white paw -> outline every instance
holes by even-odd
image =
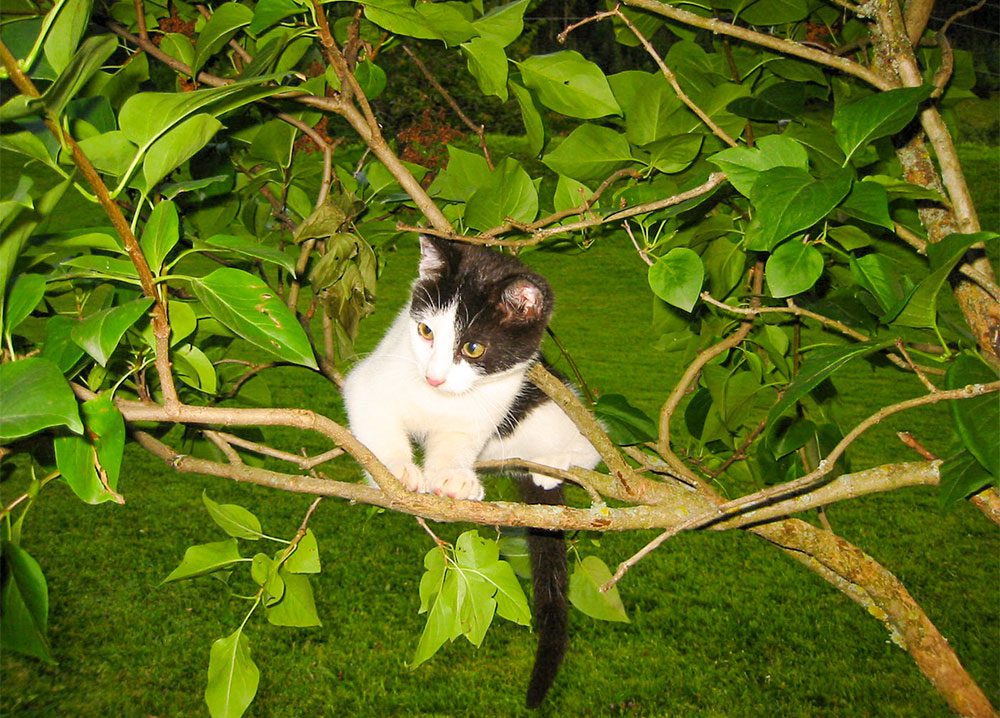
[[[482,500],[484,496],[484,489],[475,472],[470,469],[453,468],[437,471],[426,478],[426,491],[458,499],[473,500]]]
[[[426,480],[422,471],[417,465],[408,462],[398,465],[389,467],[392,472],[408,490],[415,492],[420,492],[424,493],[428,491]]]

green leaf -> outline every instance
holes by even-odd
[[[179,219],[176,206],[172,201],[162,200],[154,207],[144,228],[140,241],[141,248],[152,271],[159,276],[164,260],[179,240]]]
[[[770,250],[787,237],[806,230],[829,214],[847,194],[850,189],[852,181],[850,173],[845,171],[823,179],[815,179],[803,169],[782,166],[767,170],[760,174],[751,189],[750,198],[756,212],[756,218],[763,230],[748,248],[758,251]]]
[[[520,223],[531,223],[538,213],[538,200],[537,191],[530,177],[515,159],[508,157],[502,160],[490,176],[468,200],[465,211],[465,221],[471,227],[484,231],[500,225],[505,222],[508,218]]]
[[[896,227],[889,213],[889,200],[885,189],[880,184],[869,182],[855,182],[850,193],[838,208],[850,216],[872,224],[892,230]]]
[[[0,364],[0,395],[3,399],[3,410],[0,414],[0,441],[7,441],[31,435],[49,427],[64,426],[76,434],[82,434],[83,426],[74,394],[59,368],[49,359],[34,357]]]
[[[9,281],[18,257],[41,221],[53,212],[65,192],[73,184],[73,177],[69,177],[33,201],[35,211],[15,218],[0,225],[0,317],[4,311]],[[30,188],[28,184],[19,182],[19,191],[14,192],[15,201],[23,203]]]
[[[765,268],[766,281],[773,297],[782,298],[801,293],[811,288],[823,273],[824,261],[822,254],[813,246],[797,240],[793,240],[778,247],[768,258]]]
[[[705,138],[696,134],[671,137],[656,141],[643,148],[650,153],[649,164],[661,172],[668,173],[676,173],[688,168],[698,156]]]
[[[60,266],[64,268],[71,268],[80,269],[86,275],[102,278],[113,279],[139,284],[137,271],[131,260],[108,257],[104,255],[83,255],[62,262]]]
[[[89,504],[98,504],[113,499],[102,484],[95,463],[95,448],[86,438],[70,435],[57,437],[53,441],[56,466],[62,478],[78,498]]]
[[[111,355],[119,345],[123,336],[149,309],[154,301],[150,299],[140,299],[122,305],[97,312],[79,321],[72,331],[72,339],[101,365],[106,366]]]
[[[87,156],[98,171],[117,177],[124,175],[133,161],[138,150],[136,146],[126,139],[125,135],[121,131],[115,130],[81,140],[78,144],[82,152]]]
[[[899,88],[881,92],[865,97],[854,103],[836,108],[832,122],[836,135],[837,142],[846,155],[845,165],[860,148],[867,146],[877,139],[898,133],[908,125],[915,115],[921,103],[930,96],[933,88],[927,85],[919,87]]]
[[[52,663],[47,634],[48,598],[47,584],[40,566],[28,552],[11,542],[3,541],[0,546],[4,569],[2,594],[0,592],[0,647],[6,651],[13,651]]]
[[[29,316],[43,299],[46,287],[46,280],[43,275],[28,273],[22,273],[15,279],[8,296],[3,330],[5,335],[9,336],[17,326]]]
[[[227,2],[215,8],[211,16],[202,29],[197,39],[195,57],[191,67],[191,75],[195,77],[207,60],[224,46],[241,28],[250,24],[254,18],[254,12],[247,7],[236,2]]]
[[[316,609],[312,587],[308,576],[289,572],[284,567],[277,572],[284,582],[284,592],[280,600],[266,607],[267,619],[272,625],[298,627],[309,627],[322,625]]]
[[[240,718],[254,699],[259,683],[259,670],[252,659],[249,642],[241,627],[229,636],[215,641],[211,648],[208,672],[208,679],[205,691],[205,700],[212,718]]]
[[[806,99],[806,85],[799,82],[782,82],[767,87],[750,97],[741,97],[734,100],[726,106],[729,111],[741,117],[761,121],[779,121],[797,118],[804,110]]]
[[[442,578],[439,590],[435,591],[429,602],[429,607],[427,621],[410,664],[410,668],[415,668],[433,656],[446,641],[454,639],[462,631],[458,618],[459,594],[459,577],[454,571],[442,572]],[[422,580],[421,585],[422,596],[424,591]],[[431,551],[441,552],[436,548]]]
[[[740,19],[753,25],[762,25],[771,26],[797,22],[806,18],[810,11],[810,5],[804,0],[760,0],[756,2],[746,3],[746,7],[740,15]]]
[[[203,148],[222,126],[220,121],[208,114],[198,114],[185,120],[159,138],[150,148],[143,163],[143,173],[147,192],[165,177]]]
[[[92,0],[67,0],[63,4],[56,3],[51,12],[57,13],[44,42],[43,49],[44,56],[53,70],[60,73],[69,66],[79,43],[87,29],[91,12]]]
[[[698,299],[704,279],[704,267],[700,256],[692,250],[684,247],[676,247],[660,258],[648,269],[648,282],[655,295],[670,304],[690,313]]]
[[[895,339],[889,339],[879,342],[869,342],[840,346],[824,347],[810,352],[802,364],[799,372],[780,398],[770,410],[767,419],[769,430],[773,428],[777,419],[820,383],[854,359],[867,355],[892,344]],[[769,435],[768,446],[773,446],[773,437]]]
[[[673,89],[660,74],[651,74],[629,71],[613,76],[612,88],[625,113],[626,123],[626,135],[630,142],[643,146],[668,136],[678,134],[677,113],[683,104]],[[693,138],[699,135],[688,135]]]
[[[296,273],[296,261],[294,257],[272,246],[266,245],[249,238],[227,235],[217,234],[203,241],[208,247],[222,249],[251,258],[260,260],[280,266],[294,277]]]
[[[184,119],[204,108],[209,108],[212,115],[218,115],[259,99],[287,91],[285,87],[264,85],[268,77],[257,77],[216,88],[210,88],[183,93],[166,93],[146,92],[133,95],[125,102],[119,113],[119,127],[129,140],[145,151],[155,140]]]
[[[542,118],[531,92],[517,83],[510,81],[508,84],[518,103],[525,129],[528,149],[532,156],[536,156],[543,150],[545,131]]]
[[[194,44],[190,38],[180,33],[166,33],[162,38],[160,44],[160,49],[171,57],[181,62],[190,68],[194,65],[196,52]]]
[[[385,71],[380,67],[367,59],[358,63],[355,69],[355,77],[367,98],[374,99],[381,95],[385,89],[387,84],[387,77]]]
[[[658,434],[657,424],[646,413],[632,405],[624,396],[617,394],[603,394],[592,408],[594,412],[608,430],[612,439],[616,444],[625,446],[638,444],[655,440]]]
[[[477,33],[470,21],[472,17],[466,18],[466,7],[457,3],[447,2],[416,2],[413,9],[432,27],[441,35],[447,45],[456,46],[469,39]]]
[[[249,32],[254,35],[259,35],[262,31],[266,30],[276,23],[293,15],[305,12],[305,7],[292,0],[261,0],[255,7],[253,18],[248,28]]]
[[[551,152],[544,156],[543,163],[554,171],[585,183],[590,180],[603,179],[633,159],[629,142],[623,135],[603,126],[587,123],[583,123],[575,129]]]
[[[462,633],[474,646],[480,647],[496,613],[497,603],[493,597],[495,593],[495,586],[484,578],[483,572],[459,571],[463,579],[459,584],[459,616]]]
[[[52,114],[58,116],[62,114],[69,102],[73,99],[114,52],[117,48],[118,42],[117,37],[110,35],[94,35],[86,39],[67,65],[42,96],[41,100]]]
[[[529,548],[526,536],[520,534],[512,535],[505,534],[499,539],[498,544],[500,554],[503,558],[512,568],[517,576],[523,578],[530,578],[532,573]]]
[[[570,117],[588,119],[621,114],[621,110],[612,93],[606,77],[597,65],[587,60],[577,52],[569,50],[545,55],[531,56],[519,64],[524,84],[535,91],[540,102],[547,107]]]
[[[919,283],[906,304],[893,323],[902,326],[921,328],[935,328],[937,320],[937,299],[950,274],[971,246],[979,242],[994,239],[998,236],[991,233],[977,233],[973,234],[952,234],[937,243],[928,245],[927,252],[933,271]]]
[[[779,459],[799,449],[809,441],[815,438],[816,432],[816,427],[814,423],[806,419],[789,422],[787,428],[775,432],[776,440],[770,448],[775,459]]]
[[[294,551],[285,561],[283,565],[286,571],[293,573],[319,573],[321,569],[318,546],[315,535],[311,529],[307,529],[305,533],[299,541]]]
[[[106,478],[108,486],[113,491],[117,490],[124,450],[126,431],[123,417],[114,402],[111,392],[104,392],[97,397],[82,403],[82,409],[87,439],[94,448],[98,460]],[[109,492],[102,482],[100,486],[101,496],[99,501],[121,500]]]
[[[467,67],[477,82],[481,91],[485,95],[492,95],[498,97],[501,101],[506,102],[508,95],[507,85],[508,69],[507,58],[502,46],[488,39],[477,37],[466,43],[462,43],[461,47],[467,58]]]
[[[1000,424],[1000,401],[995,393],[972,398],[948,402],[957,431],[966,449],[996,480],[1000,478],[1000,442],[997,437]],[[949,389],[958,389],[968,385],[985,384],[997,381],[997,373],[977,357],[964,353],[959,355],[945,373],[945,386]]]
[[[85,352],[72,340],[71,335],[72,328],[76,325],[76,320],[66,316],[58,315],[47,319],[45,329],[45,337],[41,357],[54,363],[61,373],[67,373]]]
[[[518,624],[527,626],[531,624],[531,610],[526,596],[512,565],[503,559],[481,569],[482,576],[497,590],[493,596],[496,603],[496,613],[503,618]]]
[[[308,339],[292,313],[267,285],[260,279],[244,271],[231,268],[221,268],[204,277],[193,279],[191,285],[196,296],[215,319],[248,341],[284,360],[316,369],[317,365]]]
[[[873,253],[859,257],[851,257],[850,262],[852,276],[865,289],[873,295],[882,311],[881,320],[887,323],[892,321],[902,309],[917,286],[906,274],[902,266],[890,258],[880,253]]]
[[[257,517],[247,509],[235,504],[219,504],[213,500],[203,491],[202,500],[213,521],[231,537],[252,540],[257,540],[263,536],[261,526]]]
[[[759,139],[755,148],[736,147],[724,150],[709,157],[708,161],[716,165],[725,173],[730,182],[737,191],[749,198],[752,187],[762,172],[779,167],[791,167],[806,171],[808,167],[808,155],[802,144],[784,135],[769,135]]]
[[[444,551],[439,547],[431,548],[425,555],[424,562],[425,572],[421,578],[419,589],[419,595],[422,602],[418,613],[425,613],[431,606],[434,599],[441,589],[446,569],[446,560]]]
[[[449,159],[446,168],[439,172],[430,186],[429,191],[432,195],[448,201],[467,201],[491,174],[488,165],[483,155],[470,152],[448,145],[447,150]]]
[[[162,582],[165,583],[208,574],[225,569],[242,560],[238,547],[237,538],[231,538],[225,540],[192,546],[187,549],[180,565],[171,572]]]
[[[183,344],[175,348],[172,356],[177,377],[192,388],[210,395],[215,395],[218,388],[218,376],[214,365],[204,352],[191,344]]]
[[[507,46],[519,37],[523,31],[523,16],[530,0],[514,0],[514,1],[494,8],[472,23],[475,30],[481,37],[494,43],[501,48]]]
[[[110,501],[122,503],[123,499],[116,491],[119,479],[125,440],[125,427],[123,418],[113,402],[109,391],[81,405],[86,429],[85,436],[62,436],[55,438],[53,443],[57,469],[73,492],[84,502],[94,505]]]
[[[995,485],[997,480],[995,475],[991,475],[975,457],[968,450],[963,450],[959,454],[944,461],[940,468],[940,478],[939,503],[942,508],[949,509],[964,501],[968,497],[991,485]]]
[[[367,0],[364,4],[364,14],[368,20],[394,34],[407,36],[421,39],[444,40],[444,36],[423,16],[414,10],[410,3],[405,0]]]
[[[612,574],[604,562],[596,556],[587,556],[582,561],[577,563],[569,583],[569,601],[579,610],[591,617],[600,620],[629,623],[629,620],[619,594],[617,585],[604,593],[600,592],[601,587],[611,580]]]

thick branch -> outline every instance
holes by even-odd
[[[896,84],[877,73],[851,60],[808,47],[802,44],[734,25],[716,18],[706,18],[655,0],[623,0],[624,5],[647,11],[682,23],[739,39],[789,55],[835,69],[858,78],[881,90],[892,89]]]
[[[996,716],[995,711],[986,696],[963,667],[954,651],[900,581],[894,575],[857,547],[839,537],[798,520],[788,520],[754,529],[755,533],[785,550],[792,556],[816,572],[866,609],[869,613],[885,623],[889,629],[893,640],[907,650],[920,669],[957,714],[964,716]]]
[[[46,111],[45,125],[57,140],[70,150],[72,160],[94,192],[101,206],[121,240],[126,251],[137,273],[144,295],[153,300],[152,323],[155,345],[156,367],[165,403],[170,407],[179,402],[171,370],[169,347],[170,330],[166,304],[157,289],[153,273],[131,228],[101,177],[72,136],[62,130],[58,119]],[[21,70],[17,62],[4,43],[0,40],[0,59],[12,82],[23,95],[33,98],[39,98],[40,94],[31,80]]]

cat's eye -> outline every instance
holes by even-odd
[[[486,346],[477,342],[466,342],[462,347],[462,352],[467,358],[476,359],[482,357],[486,350]]]
[[[433,340],[433,330],[429,326],[422,322],[417,323],[417,330],[419,335],[424,339],[429,341]]]

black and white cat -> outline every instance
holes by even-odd
[[[412,296],[375,350],[352,369],[345,382],[343,393],[352,432],[411,490],[481,501],[485,491],[474,469],[476,461],[518,458],[561,469],[575,466],[592,469],[600,460],[597,452],[561,409],[527,379],[526,372],[539,358],[539,346],[553,307],[553,293],[545,279],[514,258],[481,247],[422,237],[418,279],[413,283]],[[566,554],[561,532],[531,531],[529,537],[533,566],[534,612],[540,638],[527,704],[537,707],[548,690],[566,648]],[[553,504],[562,503],[561,482],[535,473],[521,485],[528,502]],[[415,464],[413,441],[423,446],[423,466]]]

